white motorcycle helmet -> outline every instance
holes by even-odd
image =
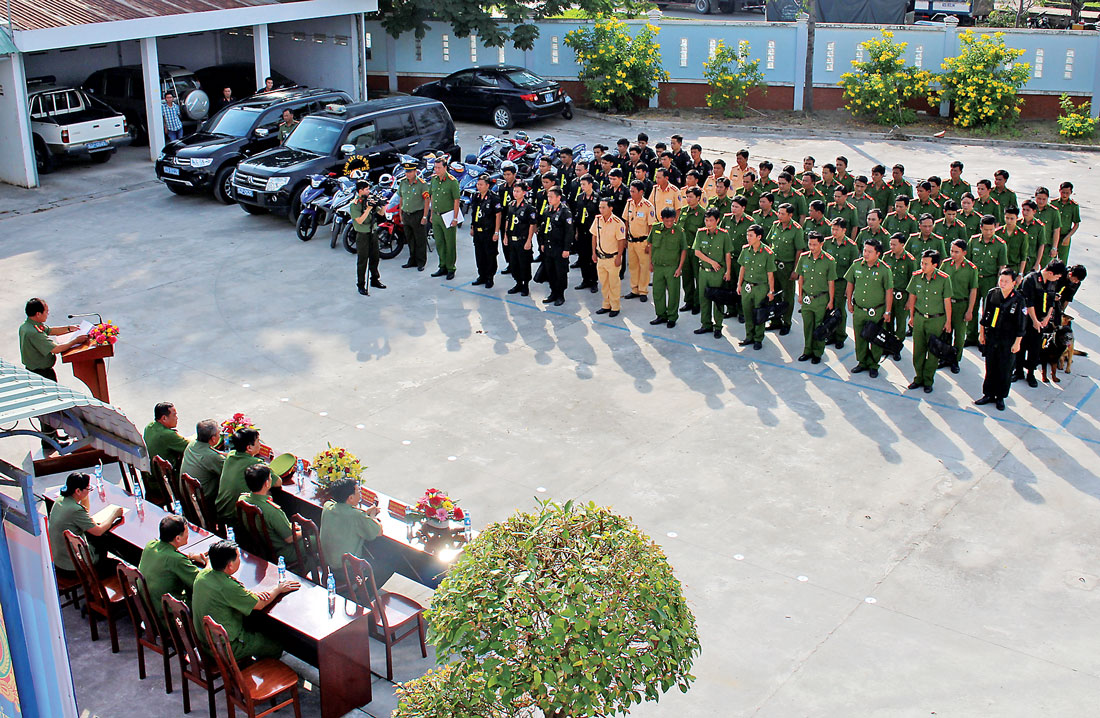
[[[518,172],[517,164],[511,161],[506,161],[501,164],[500,168],[502,172],[510,170],[514,173]]]
[[[393,184],[394,178],[392,174],[387,173],[380,176],[378,181],[379,185],[384,187],[388,187]]]

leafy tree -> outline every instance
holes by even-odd
[[[590,17],[608,16],[620,10],[636,14],[649,6],[647,0],[536,0],[529,2],[518,0],[499,0],[485,4],[461,0],[441,3],[436,0],[379,0],[379,14],[383,25],[389,34],[396,38],[407,32],[414,32],[416,37],[423,38],[428,28],[427,21],[433,20],[448,24],[459,38],[475,33],[486,46],[499,47],[510,41],[517,49],[530,50],[539,34],[537,22],[575,7]]]
[[[537,513],[521,513],[487,528],[468,548],[435,593],[428,615],[430,637],[440,656],[455,655],[456,666],[420,684],[405,684],[402,699],[409,712],[396,714],[429,718],[464,714],[413,710],[419,694],[455,690],[473,715],[487,707],[533,706],[550,718],[613,716],[644,700],[655,700],[673,685],[686,692],[694,678],[689,671],[700,646],[694,618],[662,550],[628,520],[594,504],[544,502]]]

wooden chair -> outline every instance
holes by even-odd
[[[169,462],[158,456],[151,457],[152,481],[148,488],[150,495],[147,499],[170,511],[178,492],[172,488],[175,481],[173,468]]]
[[[215,532],[218,527],[214,512],[203,493],[200,481],[183,472],[180,477],[181,489],[181,502],[186,516],[190,520],[207,531]]]
[[[55,568],[55,581],[58,588],[59,598],[66,599],[59,602],[59,607],[63,608],[71,605],[79,611],[82,585],[79,575],[75,578],[59,574]],[[49,519],[47,514],[44,518],[46,526],[46,533],[48,534]]]
[[[96,642],[99,638],[97,614],[107,620],[113,653],[119,653],[119,648],[115,617],[124,611],[125,596],[119,584],[117,576],[101,579],[97,573],[88,546],[84,539],[75,535],[70,530],[65,530],[64,535],[71,558],[82,584],[87,605],[87,612],[92,640]]]
[[[276,659],[263,659],[243,669],[237,665],[226,630],[209,616],[204,616],[203,623],[215,659],[223,677],[227,707],[230,717],[234,716],[236,707],[240,707],[251,718],[262,718],[292,704],[296,718],[302,718],[298,690],[298,676],[290,667]],[[271,701],[272,707],[258,713],[258,703]],[[276,705],[277,697],[289,691],[290,697]]]
[[[201,648],[195,633],[191,611],[186,604],[166,593],[162,598],[163,614],[180,664],[183,697],[184,713],[190,713],[191,709],[188,683],[192,682],[206,689],[208,696],[208,705],[210,718],[217,718],[215,694],[223,689],[223,685],[214,686],[221,674],[214,659]]]
[[[239,498],[236,504],[237,521],[245,535],[243,537],[246,541],[245,546],[246,550],[274,563],[276,555],[269,531],[261,509]]]
[[[358,604],[371,609],[371,630],[386,646],[387,671],[386,680],[393,681],[392,646],[418,631],[422,657],[427,658],[425,635],[424,607],[403,595],[390,592],[380,592],[375,583],[373,572],[369,562],[346,552],[343,556],[343,565],[347,581]]]
[[[166,693],[172,693],[172,684],[170,659],[175,653],[172,641],[156,615],[153,603],[143,576],[137,568],[121,562],[116,569],[120,586],[123,592],[134,628],[137,645],[137,654],[139,670],[139,679],[144,680],[146,676],[144,648],[148,648],[162,656]]]
[[[319,531],[316,524],[311,520],[296,513],[289,517],[292,528],[296,533],[300,531],[301,539],[294,542],[295,551],[297,556],[295,567],[297,572],[303,576],[308,576],[315,584],[324,585],[324,565],[321,554]]]

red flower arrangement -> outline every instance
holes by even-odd
[[[90,342],[96,345],[114,345],[117,341],[119,334],[119,328],[109,320],[105,322],[97,324],[89,330],[88,335]]]
[[[255,428],[252,420],[242,413],[235,413],[230,419],[223,421],[221,425],[222,433],[232,435],[238,430],[244,428]]]
[[[451,519],[459,521],[463,520],[465,516],[463,511],[452,498],[435,488],[429,488],[421,498],[416,502],[415,506],[409,513],[415,516],[430,520],[442,522]]]

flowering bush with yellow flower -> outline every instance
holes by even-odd
[[[1068,139],[1084,139],[1094,137],[1100,118],[1091,118],[1091,102],[1087,101],[1080,105],[1075,104],[1068,94],[1063,93],[1060,97],[1060,106],[1062,111],[1057,120],[1059,128],[1059,135]]]
[[[953,123],[961,128],[975,127],[996,128],[1013,124],[1019,116],[1023,101],[1018,95],[1019,90],[1028,82],[1031,67],[1026,63],[1015,63],[1026,51],[1007,47],[1003,39],[1004,33],[977,33],[969,29],[959,35],[961,50],[958,56],[945,59],[942,65],[944,73],[939,76],[941,89],[930,96],[930,101],[936,103],[947,100],[952,103]]]
[[[355,455],[341,447],[332,447],[330,443],[327,449],[316,455],[312,462],[312,467],[317,477],[316,482],[318,486],[324,489],[337,480],[345,478],[350,478],[360,482],[362,472],[365,467]]]
[[[900,125],[910,123],[916,119],[916,112],[907,105],[912,98],[927,96],[930,82],[935,78],[932,73],[907,64],[903,56],[908,43],[894,41],[892,31],[882,30],[881,35],[861,43],[868,59],[852,62],[854,72],[843,73],[839,82],[843,89],[847,107],[854,115],[861,116],[883,125]]]
[[[711,90],[707,95],[706,100],[709,107],[723,110],[724,114],[729,117],[744,117],[750,90],[759,89],[766,93],[767,85],[759,68],[760,59],[749,60],[750,47],[748,41],[741,41],[738,48],[727,46],[722,40],[716,44],[714,55],[703,63],[703,73]]]
[[[669,80],[669,73],[664,70],[661,59],[660,46],[656,39],[659,28],[649,23],[645,24],[637,34],[632,36],[626,23],[615,18],[605,18],[567,33],[564,40],[565,44],[574,50],[581,69],[578,76],[585,86],[588,101],[599,110],[630,112],[635,109],[638,101],[656,94],[657,82]]]

